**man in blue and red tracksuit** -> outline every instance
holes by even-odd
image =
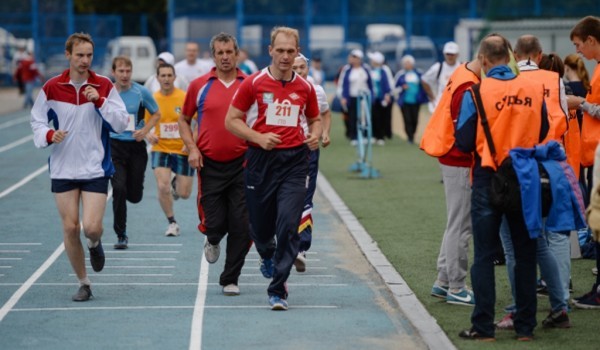
[[[309,151],[318,148],[322,131],[316,94],[313,86],[293,72],[292,66],[299,51],[299,37],[297,29],[278,27],[272,31],[269,53],[272,58],[271,65],[245,79],[234,97],[225,121],[226,128],[238,136],[248,141],[245,170],[246,196],[251,227],[251,236],[261,257],[260,271],[267,278],[273,278],[268,290],[269,300],[272,310],[288,310],[286,281],[299,250],[300,238],[297,231],[303,209],[308,175]],[[310,133],[305,134],[302,127],[302,121],[305,117]]]

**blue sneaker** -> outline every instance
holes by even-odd
[[[284,311],[288,309],[288,304],[286,300],[287,299],[283,299],[278,296],[270,296],[269,299],[269,303],[271,307],[271,310],[282,310]]]
[[[467,288],[462,288],[458,293],[454,293],[448,290],[446,300],[447,303],[459,305],[471,306],[475,306],[475,300],[473,292],[466,289]]]
[[[118,242],[113,246],[115,250],[116,249],[120,249],[118,250],[127,249],[128,247],[128,239],[127,235],[121,235],[123,236],[118,236]]]
[[[268,258],[264,259],[260,259],[260,270],[262,274],[265,278],[272,278],[273,276],[274,267],[273,265],[272,258]]]
[[[434,284],[431,291],[431,296],[438,297],[436,298],[446,299],[449,286],[440,286],[436,284]]]
[[[105,255],[101,241],[99,241],[97,246],[94,248],[90,248],[88,247],[90,255],[90,262],[92,267],[95,272],[99,272],[103,269],[105,262]]]

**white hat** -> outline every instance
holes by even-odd
[[[304,60],[304,61],[308,63],[309,59],[301,53],[298,53],[297,57],[295,58],[300,58]]]
[[[353,49],[350,54],[352,56],[354,56],[361,59],[364,57],[362,50],[358,49]]]
[[[443,52],[445,54],[458,54],[459,52],[459,47],[455,42],[451,41],[449,42],[448,42],[444,45]]]
[[[158,55],[158,59],[162,60],[163,61],[168,64],[173,65],[175,60],[173,55],[171,53],[167,52],[163,52]]]
[[[371,52],[367,53],[367,55],[371,61],[372,61],[377,64],[383,64],[385,60],[385,59],[384,55],[380,52],[378,51],[374,51],[376,52]]]

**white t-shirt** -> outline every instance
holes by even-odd
[[[176,63],[174,67],[177,75],[183,77],[187,82],[191,82],[195,79],[207,73],[211,70],[214,65],[213,61],[201,59],[196,59],[195,64],[191,65],[185,59],[177,63]]]
[[[144,84],[144,85],[150,92],[154,93],[160,90],[160,84],[155,74],[154,74],[148,78]],[[185,79],[180,77],[181,76],[176,76],[174,83],[175,87],[184,91],[187,91],[189,84]]]
[[[444,89],[454,71],[459,67],[461,63],[457,60],[455,64],[451,66],[445,61],[441,63],[442,67],[441,71],[438,78],[438,72],[440,69],[440,63],[438,62],[432,65],[426,73],[422,75],[422,80],[430,86],[435,96],[435,100],[429,103],[429,108],[432,113],[439,102]]]

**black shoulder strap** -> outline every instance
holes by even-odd
[[[472,87],[473,94],[475,98],[474,102],[477,110],[480,117],[482,126],[487,140],[490,151],[495,160],[496,152],[495,147],[492,136],[489,126],[488,120],[486,115],[483,103],[481,99],[480,88],[480,84],[473,84]]]
[[[438,63],[440,63],[436,78],[436,81],[438,81],[441,74],[442,68],[443,70],[443,65],[444,61],[443,60]]]

